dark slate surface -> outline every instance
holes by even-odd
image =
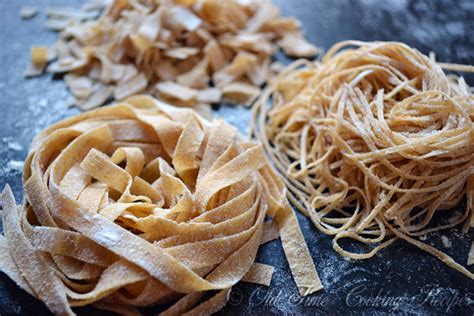
[[[276,269],[270,288],[240,283],[234,288],[228,306],[219,314],[384,314],[388,313],[414,315],[443,314],[474,315],[474,282],[448,267],[433,257],[403,242],[398,242],[368,261],[347,261],[332,250],[331,238],[318,232],[305,217],[298,215],[302,228],[325,289],[304,299],[299,298],[279,241],[275,241],[261,248],[256,261],[272,264]],[[348,39],[371,40],[396,40],[405,42],[427,53],[433,50],[441,61],[474,64],[474,1],[466,0],[453,1],[361,0],[277,0],[285,15],[293,15],[301,20],[310,40],[327,50],[334,42]],[[68,94],[62,81],[53,79],[48,75],[24,81],[22,74],[28,62],[29,47],[34,44],[52,44],[57,36],[43,29],[45,18],[43,13],[31,20],[23,21],[18,17],[21,4],[32,4],[43,7],[54,5],[80,5],[80,0],[0,0],[0,63],[0,108],[2,117],[0,127],[0,188],[8,183],[12,186],[18,199],[22,198],[21,175],[15,163],[24,159],[31,139],[38,131],[54,122],[79,112],[74,109],[65,109],[64,103]],[[0,272],[0,315],[49,315],[44,305],[22,291]],[[457,229],[429,236],[428,242],[447,252],[459,262],[465,264],[472,236],[465,236]],[[216,114],[225,118],[245,131],[249,116],[248,110],[223,105]],[[76,309],[78,314],[102,315],[106,314],[91,308]],[[441,234],[448,238],[453,246],[445,247],[441,241]],[[466,80],[473,86],[474,78],[471,74]],[[151,315],[159,309],[145,311]]]

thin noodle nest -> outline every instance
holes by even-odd
[[[54,314],[73,314],[71,307],[95,303],[97,307],[128,314],[138,312],[133,308],[176,301],[164,314],[208,314],[219,310],[226,302],[231,287],[243,278],[249,270],[264,274],[268,285],[273,269],[261,264],[252,267],[264,228],[265,215],[277,218],[283,243],[288,239],[285,230],[296,230],[287,223],[293,223],[294,214],[287,206],[283,184],[269,167],[261,145],[240,140],[235,128],[220,120],[209,122],[198,116],[193,110],[176,108],[146,96],[135,96],[122,103],[82,114],[55,124],[38,135],[33,142],[24,168],[25,206],[17,206],[8,187],[2,196],[4,236],[0,236],[0,268],[21,287],[42,301]],[[286,253],[308,251],[300,233],[301,239]],[[219,291],[203,301],[203,297],[210,289]],[[258,274],[247,278],[259,281]],[[302,286],[310,287],[314,283],[308,282]]]
[[[473,274],[440,251],[420,241],[416,238],[430,232],[455,226],[464,222],[467,231],[473,211],[474,179],[474,98],[463,78],[446,75],[436,63],[417,51],[401,43],[391,42],[363,42],[349,41],[334,45],[320,62],[296,61],[277,77],[255,105],[252,132],[264,144],[267,154],[279,171],[287,176],[285,182],[290,191],[289,197],[302,212],[308,216],[320,231],[334,236],[333,247],[339,253],[354,259],[368,259],[399,237],[431,253],[450,266],[472,278]],[[341,246],[340,240],[348,238],[370,246],[368,252],[350,251]],[[467,204],[461,215],[452,209],[464,200]],[[445,221],[432,221],[436,214],[441,214]]]

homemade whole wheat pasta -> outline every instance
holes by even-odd
[[[399,238],[405,240],[434,255],[451,267],[473,278],[473,274],[444,253],[418,240],[418,236],[464,223],[464,231],[473,226],[474,164],[474,100],[470,88],[461,77],[447,76],[437,64],[416,50],[398,42],[369,42],[347,41],[334,45],[320,62],[296,61],[280,74],[271,84],[254,107],[253,133],[264,144],[266,152],[277,169],[288,177],[284,180],[289,190],[289,197],[302,213],[310,217],[315,226],[324,233],[334,235],[333,247],[339,253],[353,259],[367,259]],[[363,252],[341,246],[341,239],[353,240],[369,246],[369,251]],[[452,209],[464,200],[466,204],[462,214]]]
[[[271,74],[271,57],[280,47],[288,55],[298,57],[312,57],[318,53],[318,49],[304,39],[299,21],[291,17],[283,17],[278,7],[269,0],[232,0],[228,1],[212,0],[121,0],[105,1],[101,0],[84,6],[80,11],[69,8],[50,8],[46,10],[48,28],[61,31],[58,42],[49,50],[51,63],[46,67],[49,73],[66,73],[65,81],[79,108],[86,110],[102,105],[110,98],[121,100],[135,93],[147,93],[183,106],[207,105],[223,101],[236,104],[250,104],[259,94],[260,88]],[[30,67],[25,75],[34,76],[43,73],[43,68]]]
[[[90,304],[124,314],[137,314],[136,307],[153,305],[171,301],[177,302],[162,314],[210,314],[224,307],[231,287],[241,280],[269,285],[273,268],[263,264],[253,264],[259,244],[277,238],[275,223],[296,282],[302,296],[322,288],[318,276],[294,214],[285,198],[285,187],[269,166],[261,144],[240,141],[235,128],[220,120],[209,122],[197,115],[193,110],[176,108],[147,96],[135,96],[122,103],[88,112],[59,122],[40,133],[34,140],[24,167],[25,205],[16,206],[11,190],[7,187],[2,196],[4,236],[0,235],[0,268],[22,288],[45,303],[53,313],[63,315],[73,314],[71,307]],[[219,290],[207,300],[202,298],[209,290]],[[273,217],[274,221],[265,221],[265,216]]]

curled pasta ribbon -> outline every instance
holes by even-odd
[[[266,152],[277,169],[287,176],[284,180],[290,192],[289,198],[314,224],[320,231],[334,236],[333,247],[339,253],[354,259],[367,259],[399,238],[403,239],[436,256],[451,267],[473,279],[472,273],[445,254],[417,240],[417,236],[463,223],[466,230],[472,222],[474,186],[474,101],[471,90],[462,77],[447,76],[436,63],[416,50],[397,42],[367,42],[350,41],[335,44],[320,62],[296,61],[277,77],[255,105],[252,129],[255,136],[264,144]],[[343,249],[341,239],[350,239],[368,246],[368,252]],[[462,215],[452,209],[464,200],[466,205]],[[437,216],[444,217],[445,223],[432,220]]]
[[[209,122],[198,116],[193,110],[176,108],[146,96],[135,96],[122,103],[85,113],[57,123],[39,134],[33,141],[24,169],[25,206],[16,206],[9,187],[3,193],[4,236],[0,236],[0,268],[28,292],[44,302],[54,314],[73,314],[71,307],[95,303],[98,307],[125,313],[137,312],[132,308],[177,300],[164,314],[206,314],[215,312],[224,306],[231,287],[244,278],[268,285],[273,269],[265,265],[252,266],[265,227],[272,227],[264,222],[266,215],[275,216],[289,261],[301,292],[310,292],[321,288],[317,274],[293,212],[286,201],[284,185],[269,167],[261,145],[240,141],[235,128],[220,120]],[[203,294],[211,290],[219,290],[209,299],[202,301]],[[310,266],[302,276],[298,266]]]

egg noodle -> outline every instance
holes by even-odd
[[[55,124],[39,134],[34,140],[24,167],[25,205],[18,207],[8,186],[2,195],[4,236],[0,235],[0,268],[22,288],[45,303],[52,312],[59,315],[73,315],[72,307],[90,304],[124,314],[138,314],[137,307],[174,302],[163,314],[210,314],[222,308],[227,300],[231,287],[241,280],[269,285],[273,267],[253,262],[259,245],[278,236],[275,222],[294,278],[302,295],[310,294],[322,287],[294,213],[286,201],[284,184],[269,166],[261,144],[240,141],[235,128],[221,120],[207,121],[190,109],[176,108],[147,96],[134,96],[121,103],[81,114]],[[266,221],[266,215],[275,219]]]
[[[473,279],[473,274],[444,253],[418,239],[422,235],[464,223],[464,232],[472,225],[474,186],[474,99],[471,90],[462,77],[447,76],[435,62],[407,45],[395,42],[372,42],[346,41],[334,45],[320,61],[312,62],[300,60],[290,65],[271,83],[254,107],[252,133],[264,144],[266,152],[277,169],[286,176],[284,180],[290,192],[289,198],[314,224],[321,232],[334,236],[333,247],[339,253],[350,258],[359,259],[369,258],[398,239],[402,239],[432,254],[451,267]],[[342,243],[343,238],[367,245],[368,251],[354,250],[355,243]],[[472,67],[441,63],[447,68],[458,70],[472,70]],[[464,202],[463,212],[457,212],[454,208]]]

